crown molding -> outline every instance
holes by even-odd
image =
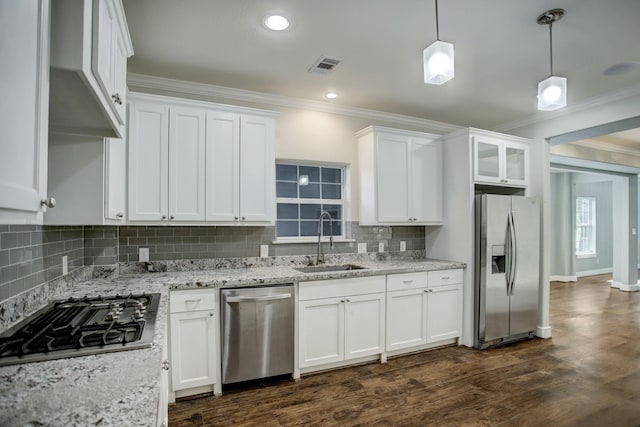
[[[130,91],[151,90],[158,90],[174,92],[180,94],[213,97],[237,101],[249,102],[329,113],[396,124],[402,126],[413,126],[444,134],[459,130],[461,126],[410,116],[337,104],[328,102],[303,99],[234,88],[213,85],[159,77],[128,72],[127,79],[128,86]]]
[[[592,139],[583,140],[572,142],[569,144],[595,149],[636,157],[640,157],[640,151],[634,149]]]
[[[494,128],[496,132],[508,132],[516,129],[568,115],[587,110],[600,106],[635,96],[640,95],[640,84],[606,95],[589,98],[581,102],[553,112],[537,113],[531,116],[521,119],[505,123]]]

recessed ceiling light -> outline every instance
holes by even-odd
[[[290,26],[290,22],[285,16],[273,14],[275,15],[270,15],[264,18],[264,22],[265,26],[270,29],[274,31],[282,31],[286,29]]]
[[[328,99],[335,99],[340,95],[338,92],[334,91],[328,91],[324,93],[324,96]]]

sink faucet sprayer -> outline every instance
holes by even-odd
[[[322,256],[322,263],[326,262],[325,261],[323,252],[322,254],[321,241],[323,227],[322,226],[322,221],[323,217],[327,216],[329,220],[330,238],[329,237],[330,244],[330,248],[334,249],[333,248],[333,231],[332,227],[333,219],[330,214],[326,211],[322,211],[319,217],[318,222],[318,239],[317,256],[315,265],[319,265],[320,261],[320,257]]]

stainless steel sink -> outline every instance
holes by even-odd
[[[295,268],[295,270],[299,271],[303,273],[316,273],[325,272],[346,271],[366,269],[366,267],[364,267],[352,264],[343,264],[339,265],[327,265],[311,266]]]

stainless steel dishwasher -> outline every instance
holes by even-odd
[[[292,373],[294,364],[294,288],[292,284],[274,286],[228,289],[222,290],[222,383],[225,384]]]

